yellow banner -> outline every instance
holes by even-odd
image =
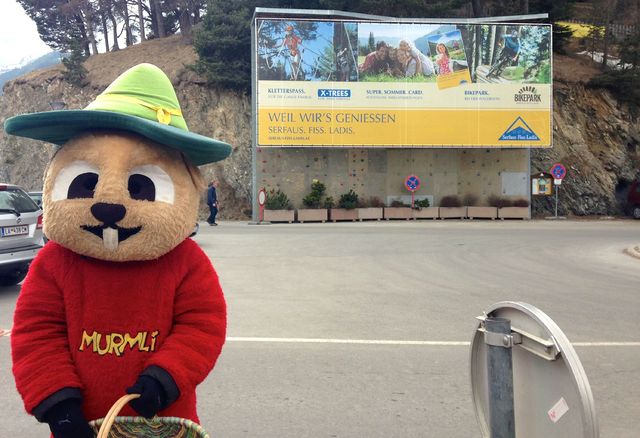
[[[307,108],[284,109],[280,108],[260,108],[258,116],[258,144],[262,146],[324,146],[345,145],[362,146],[479,147],[551,147],[550,110],[471,110],[387,109],[383,110]]]

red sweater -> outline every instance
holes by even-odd
[[[197,422],[195,386],[204,380],[213,367],[221,351],[226,332],[226,306],[217,275],[207,257],[192,239],[188,239],[157,260],[136,262],[108,262],[79,255],[52,241],[47,244],[32,263],[17,303],[11,337],[14,374],[17,386],[29,414],[44,400],[63,388],[79,388],[83,396],[83,410],[88,420],[104,417],[112,404],[132,385],[143,370],[151,366],[161,367],[171,375],[180,393],[179,398],[158,415],[187,418]],[[119,415],[138,415],[128,405]]]

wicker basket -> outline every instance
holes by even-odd
[[[128,394],[117,400],[104,418],[92,421],[89,424],[97,434],[97,438],[210,438],[206,431],[199,425],[190,420],[176,417],[156,417],[149,419],[142,417],[118,417],[117,415],[124,406],[130,401],[140,396],[137,394]]]

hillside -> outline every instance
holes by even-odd
[[[234,147],[231,157],[223,162],[200,167],[206,179],[220,179],[219,198],[222,218],[244,218],[248,210],[251,187],[250,120],[250,102],[248,97],[232,92],[207,88],[196,74],[184,67],[197,59],[192,46],[185,44],[179,35],[159,40],[151,40],[132,46],[120,51],[92,56],[84,63],[88,71],[88,84],[81,89],[65,82],[62,77],[63,65],[59,65],[32,72],[6,84],[0,107],[0,122],[15,114],[51,110],[50,102],[65,102],[65,109],[81,109],[91,101],[123,71],[142,62],[153,63],[162,69],[169,77],[174,85],[190,130],[197,133],[213,137],[229,143]],[[41,142],[6,135],[0,129],[0,180],[12,182],[33,190],[40,189],[44,170],[54,148]]]
[[[606,90],[589,88],[588,81],[600,71],[587,57],[554,55],[554,148],[549,150],[532,150],[531,173],[546,171],[556,162],[561,162],[568,168],[568,175],[562,186],[561,199],[559,210],[560,214],[587,215],[624,215],[624,198],[630,182],[640,175],[640,121],[636,111],[619,102]],[[533,199],[534,214],[546,215],[552,211],[552,199]]]
[[[221,218],[246,218],[250,208],[251,178],[251,110],[249,97],[234,92],[208,88],[196,74],[184,67],[197,59],[193,49],[178,36],[148,41],[114,53],[102,54],[89,58],[85,65],[89,72],[87,86],[78,89],[62,80],[62,65],[30,73],[6,84],[0,107],[0,121],[14,114],[50,110],[50,102],[64,101],[67,109],[81,109],[126,69],[141,62],[151,62],[163,69],[173,82],[190,130],[228,142],[234,147],[231,157],[223,162],[201,167],[207,179],[215,178],[220,180]],[[560,213],[580,215],[622,215],[621,198],[640,168],[640,122],[636,113],[603,90],[589,88],[586,84],[599,70],[589,59],[576,56],[554,56],[554,148],[549,150],[532,150],[531,173],[548,170],[553,163],[560,161],[569,169],[569,175],[562,187]],[[20,184],[29,189],[40,189],[44,169],[52,153],[52,148],[36,141],[6,136],[0,130],[0,180]],[[534,199],[534,214],[547,215],[552,211],[552,199]]]

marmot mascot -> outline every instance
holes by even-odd
[[[87,421],[104,417],[112,404],[126,392],[142,394],[122,411],[122,415],[163,416],[181,417],[198,422],[195,387],[210,373],[224,345],[226,329],[226,305],[216,273],[206,255],[189,237],[197,223],[198,204],[205,185],[197,166],[226,158],[231,151],[230,145],[189,132],[171,82],[158,67],[143,63],[126,71],[83,110],[53,111],[16,116],[5,121],[6,133],[45,141],[59,145],[45,173],[43,198],[44,232],[50,240],[32,262],[16,306],[11,339],[13,367],[17,388],[28,412],[49,425],[54,438],[94,437]]]

